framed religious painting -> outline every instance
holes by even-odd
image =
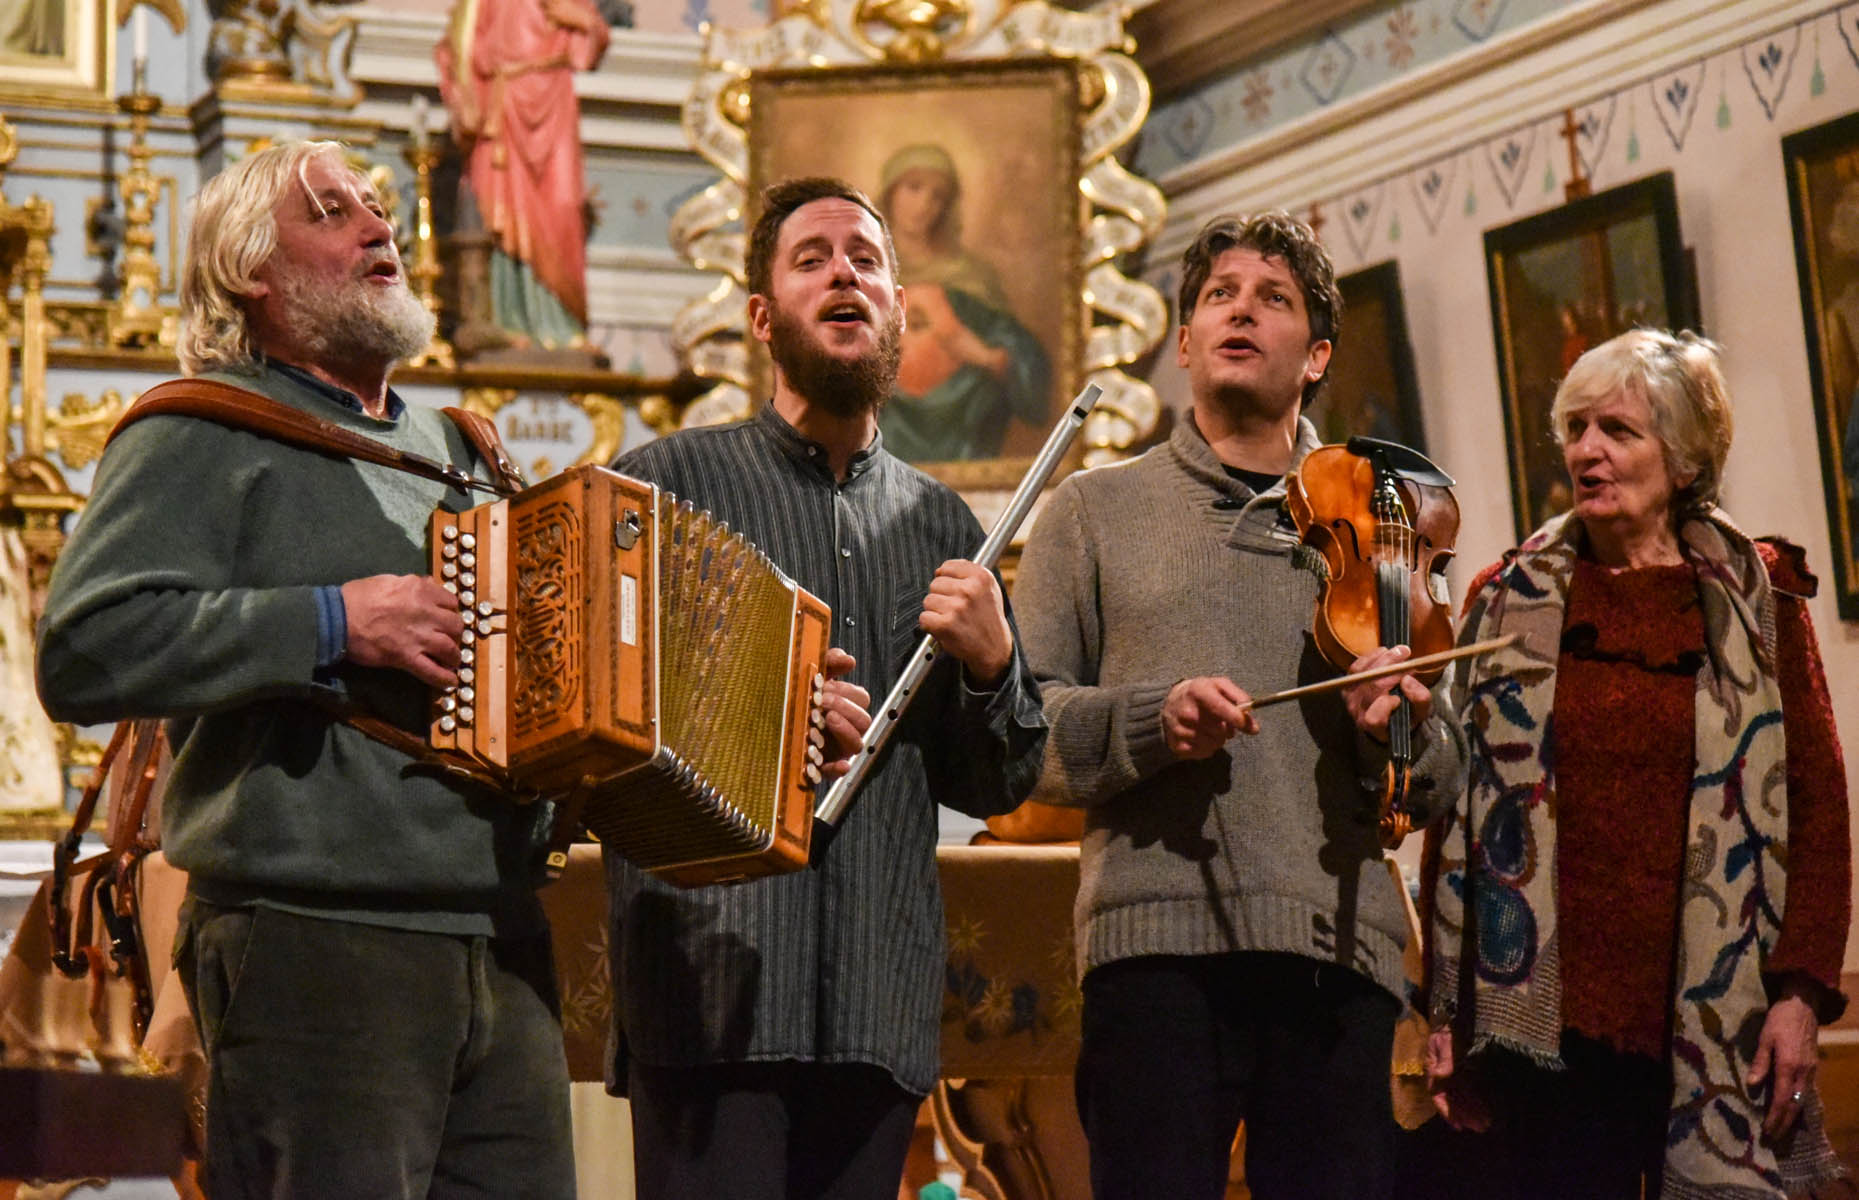
[[[1571,202],[1562,207],[1485,233],[1484,242],[1508,448],[1515,525],[1518,540],[1571,504],[1570,487],[1550,427],[1549,414],[1555,391],[1570,366],[1585,350],[1633,327],[1697,328],[1696,304],[1680,235],[1674,180],[1667,172]]]
[[[1342,299],[1343,327],[1329,365],[1327,382],[1305,412],[1324,444],[1339,443],[1359,434],[1401,443],[1425,453],[1425,445],[1413,353],[1406,322],[1397,263],[1390,261],[1342,276],[1335,282]]]
[[[1838,611],[1843,620],[1859,620],[1859,404],[1854,401],[1859,389],[1859,113],[1783,138],[1782,147],[1789,194],[1805,332],[1837,588]]]
[[[754,222],[760,192],[767,184],[798,176],[829,175],[848,180],[873,199],[891,229],[908,312],[901,339],[898,383],[879,420],[886,448],[960,489],[1013,486],[1079,385],[1085,318],[1081,293],[1081,111],[1077,66],[1051,59],[923,66],[760,72],[751,79],[746,223]],[[769,367],[758,346],[757,390],[765,395]]]
[[[57,101],[80,97],[103,97],[108,95],[110,54],[113,41],[108,0],[3,0],[0,4],[0,100]]]

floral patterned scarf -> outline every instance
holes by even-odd
[[[1696,570],[1709,654],[1697,677],[1695,748],[1680,906],[1670,1064],[1673,1078],[1662,1199],[1774,1197],[1806,1189],[1844,1173],[1827,1142],[1817,1093],[1804,1099],[1802,1121],[1775,1147],[1759,1138],[1767,1094],[1745,1085],[1768,1005],[1760,970],[1779,933],[1785,904],[1788,821],[1781,702],[1775,675],[1775,607],[1766,572],[1753,544],[1717,509],[1683,524],[1680,545]],[[1461,635],[1463,642],[1519,633],[1517,644],[1463,664],[1455,683],[1472,760],[1467,795],[1440,833],[1432,992],[1435,1022],[1455,1013],[1473,1052],[1496,1045],[1557,1068],[1562,1027],[1556,903],[1555,744],[1552,707],[1567,597],[1578,554],[1580,524],[1561,516],[1534,533],[1471,601]]]

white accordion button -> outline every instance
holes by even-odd
[[[492,631],[492,623],[487,619],[479,620],[476,627],[478,632],[482,635],[489,636]]]
[[[459,574],[457,564],[448,560],[441,565],[441,575],[448,580],[454,578]]]
[[[470,570],[465,570],[459,576],[460,581],[463,586],[467,588],[471,588],[475,587],[476,578],[474,572]]]
[[[474,552],[468,551],[461,555],[460,560],[461,565],[466,568],[474,568],[476,564],[476,557]]]
[[[457,545],[451,541],[447,541],[441,548],[442,557],[449,560],[454,559],[458,556],[459,552]]]
[[[467,705],[471,704],[475,698],[475,691],[473,687],[467,685],[458,688],[458,698]]]
[[[464,533],[460,539],[460,544],[463,549],[468,550],[475,549],[476,543],[475,535],[468,533]]]
[[[442,697],[439,702],[439,707],[442,712],[447,713],[453,712],[457,707],[457,699],[453,696],[448,694]]]
[[[478,614],[482,617],[490,617],[494,611],[493,605],[488,601],[483,601],[478,604],[477,609]]]
[[[459,719],[465,722],[469,722],[473,720],[474,712],[470,706],[460,707],[458,714]]]
[[[461,683],[470,684],[474,682],[474,672],[471,667],[467,666],[461,668],[458,672],[458,676]]]
[[[469,615],[470,610],[475,602],[475,593],[468,584],[460,594],[461,610]]]
[[[450,733],[455,731],[457,727],[457,722],[455,718],[449,714],[440,718],[438,725],[443,732]]]
[[[457,525],[447,525],[442,527],[441,534],[442,538],[449,542],[453,541],[459,537],[459,531]]]
[[[476,635],[475,631],[471,626],[467,625],[463,631],[462,638],[462,644],[467,647],[471,646],[476,639]]]
[[[458,590],[457,585],[453,580],[447,579],[442,582],[442,585],[449,593],[456,594]]]

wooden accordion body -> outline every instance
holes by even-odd
[[[639,866],[682,886],[733,881],[797,869],[806,863],[813,814],[807,736],[831,628],[827,606],[787,578],[756,548],[705,512],[651,485],[598,467],[578,467],[504,500],[432,519],[433,576],[458,596],[466,627],[460,683],[438,697],[429,736],[432,748],[492,766],[525,787],[557,792],[592,783],[582,814],[589,831]]]

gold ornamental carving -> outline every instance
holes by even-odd
[[[605,466],[619,453],[624,441],[626,404],[619,396],[593,392],[567,393],[563,401],[584,415],[592,427],[592,435],[586,447],[572,461],[558,462],[549,457],[538,458],[522,465],[529,479],[539,481],[574,466],[589,465]],[[478,387],[463,390],[463,407],[493,421],[518,398],[519,392],[516,388]],[[642,418],[655,425],[646,411],[652,401],[659,401],[664,408],[672,407],[665,397],[647,395],[639,401]],[[507,441],[522,441],[511,437],[499,422]]]
[[[119,183],[124,213],[123,252],[119,272],[119,292],[109,319],[109,339],[112,345],[126,347],[173,347],[178,337],[178,317],[161,304],[162,281],[160,265],[154,254],[156,239],[154,230],[155,208],[160,198],[161,182],[150,171],[151,154],[147,138],[150,118],[160,107],[159,97],[139,89],[119,98],[118,105],[131,118],[131,137],[128,153],[129,164]]]
[[[351,105],[360,101],[361,89],[348,74],[356,28],[355,18],[331,13],[331,6],[310,0],[209,0],[208,66],[223,97],[249,101],[295,103],[333,100]]]
[[[674,348],[687,369],[711,385],[682,416],[685,427],[739,419],[753,410],[754,369],[747,335],[744,220],[750,206],[752,99],[757,79],[847,69],[947,72],[952,64],[1013,66],[1052,60],[1071,64],[1077,75],[1078,261],[1052,263],[1053,273],[1074,280],[1082,305],[1082,330],[1062,341],[1076,347],[1078,379],[1099,384],[1105,394],[1082,433],[1085,465],[1114,461],[1155,433],[1162,405],[1152,387],[1123,370],[1154,348],[1167,333],[1167,305],[1156,288],[1124,275],[1120,263],[1160,231],[1166,204],[1158,188],[1125,169],[1114,156],[1140,129],[1149,109],[1149,81],[1133,59],[1120,8],[1070,12],[1044,0],[808,0],[776,8],[784,14],[763,27],[741,30],[712,28],[707,32],[703,66],[683,110],[687,141],[722,177],[679,207],[668,230],[674,247],[695,267],[718,275],[717,286],[679,311],[670,330]]]

